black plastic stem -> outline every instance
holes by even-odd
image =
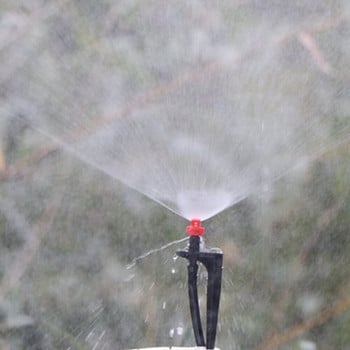
[[[222,273],[222,265],[223,255],[221,250],[216,248],[208,249],[200,249],[200,236],[190,236],[190,240],[188,249],[176,251],[178,255],[189,260],[188,269],[188,286],[190,309],[194,334],[197,346],[206,346],[206,349],[214,349],[215,345],[216,333],[220,298]],[[197,281],[198,267],[197,261],[203,264],[207,270],[208,274],[207,293],[207,318],[206,341],[203,334],[198,297]]]
[[[222,271],[222,265],[223,255],[221,251],[214,251],[216,252],[206,253],[206,256],[202,256],[200,255],[198,260],[205,266],[208,272],[207,293],[207,313],[206,318],[207,318],[206,341],[206,349],[214,349],[215,345],[217,325],[219,308],[221,289]]]
[[[198,271],[197,256],[199,252],[200,240],[200,236],[191,236],[190,239],[188,255],[189,264],[188,265],[188,288],[190,308],[192,323],[196,342],[197,346],[205,346],[205,342],[201,320],[199,304],[198,292],[197,285],[197,275]]]

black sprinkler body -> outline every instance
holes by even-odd
[[[195,219],[191,221],[191,226],[187,226],[187,232],[190,236],[188,248],[176,252],[177,255],[188,260],[188,291],[191,316],[196,345],[208,349],[215,349],[216,331],[217,327],[221,288],[222,272],[223,254],[221,250],[217,248],[208,248],[201,247],[201,236],[204,232],[204,228],[201,227],[200,220]],[[206,333],[206,340],[203,331],[200,313],[197,284],[198,265],[197,261],[204,265],[208,273],[207,288]]]

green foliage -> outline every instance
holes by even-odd
[[[280,83],[280,104],[288,94],[291,102],[299,103],[302,123],[295,144],[283,146],[291,149],[308,151],[305,169],[295,169],[271,184],[268,190],[254,189],[251,196],[206,222],[207,246],[220,246],[226,253],[217,345],[223,350],[257,349],[273,335],[283,333],[329,309],[350,292],[350,179],[349,30],[348,5],[343,1],[301,1],[279,4],[275,1],[202,2],[126,1],[7,1],[0,2],[0,56],[2,60],[0,88],[0,132],[6,165],[0,168],[0,344],[12,350],[41,350],[52,349],[99,350],[168,345],[194,344],[187,301],[186,262],[173,259],[176,249],[185,246],[185,242],[158,251],[162,246],[185,236],[186,221],[117,181],[78,161],[56,145],[57,151],[37,157],[52,146],[51,141],[18,120],[17,107],[29,115],[40,115],[45,123],[53,123],[57,115],[68,121],[72,114],[81,115],[84,122],[94,121],[93,116],[103,111],[121,118],[126,118],[146,106],[151,109],[173,89],[183,93],[181,83],[190,79],[186,72],[196,70],[193,79],[200,84],[209,62],[209,75],[217,60],[239,67],[255,55],[257,66],[252,65],[252,80],[237,82],[248,97],[256,90],[264,101],[264,92]],[[279,348],[303,350],[301,340],[307,339],[315,343],[318,350],[347,350],[350,346],[350,316],[348,308],[279,346]],[[209,98],[198,109],[211,119],[207,124],[215,130],[215,118],[221,107]],[[29,315],[35,324],[17,329],[9,320],[17,314]],[[262,70],[274,59],[275,70],[267,71],[264,81],[255,80],[255,70]],[[321,129],[308,124],[310,114],[322,117],[326,122]],[[303,46],[300,35],[310,34],[316,46]],[[266,107],[274,118],[281,106],[272,103]],[[250,106],[255,122],[262,122],[253,101]],[[207,278],[202,270],[198,282],[203,293]],[[228,100],[233,100],[233,92],[217,87]],[[38,99],[36,107],[24,102],[27,96]],[[324,69],[322,58],[332,67],[331,73]],[[298,100],[301,87],[308,92],[302,100]],[[254,147],[263,147],[269,140],[260,140]],[[179,101],[176,109],[186,108],[186,103]],[[106,105],[100,106],[100,96],[106,97]],[[133,260],[143,254],[147,255],[132,265]],[[159,87],[165,83],[165,94]],[[2,285],[13,279],[13,285]],[[289,130],[274,130],[279,134]]]

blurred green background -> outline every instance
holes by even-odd
[[[132,110],[151,104],[155,98],[166,99],[168,87],[182,89],[183,81],[205,73],[217,59],[238,55],[243,61],[253,55],[255,60],[272,45],[279,45],[279,62],[285,69],[284,77],[292,81],[290,95],[297,94],[301,86],[308,86],[311,95],[304,102],[305,117],[316,104],[329,121],[335,136],[306,165],[205,222],[207,245],[220,247],[224,252],[224,273],[217,342],[222,349],[350,350],[350,151],[350,4],[346,1],[97,1],[4,1],[0,3],[0,230],[0,349],[79,349],[100,350],[172,345],[189,346],[194,344],[187,299],[186,263],[174,258],[175,249],[185,246],[185,241],[160,250],[130,265],[136,257],[185,237],[186,221],[78,159],[31,126],[26,116],[36,112],[25,97],[29,95],[42,102],[42,110],[66,117],[96,108],[99,95],[108,95],[109,83],[120,88],[102,108],[107,113],[116,108],[125,116]],[[49,67],[53,64],[52,52],[64,61],[68,56],[71,66],[60,74]],[[59,101],[55,106],[45,104],[44,89]],[[200,271],[201,292],[205,292],[205,273]],[[309,69],[308,79],[304,79],[305,61]],[[331,101],[326,108],[323,100]],[[170,34],[172,42],[165,40]]]

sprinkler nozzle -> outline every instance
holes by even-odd
[[[191,221],[191,225],[186,227],[186,233],[191,236],[201,236],[204,234],[205,230],[205,228],[201,226],[201,220],[199,219],[192,219]]]

